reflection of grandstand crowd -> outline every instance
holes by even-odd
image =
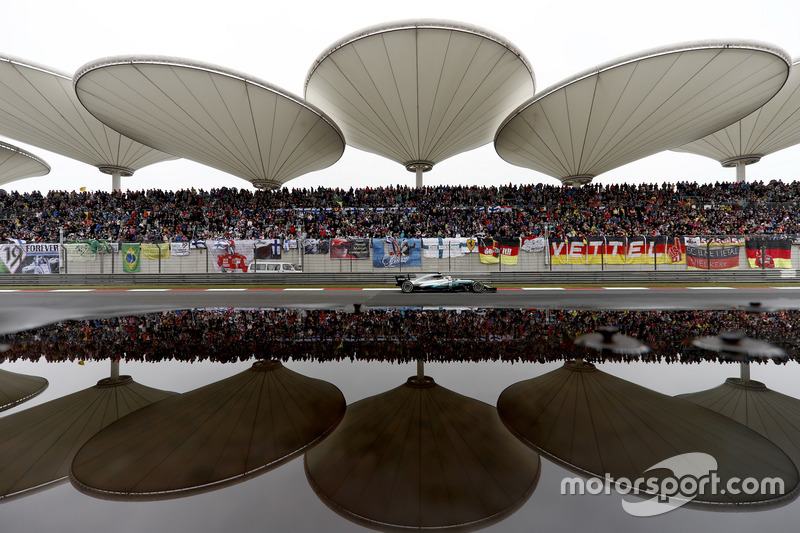
[[[430,361],[466,361],[551,362],[578,357],[597,362],[604,360],[687,363],[728,358],[693,348],[688,341],[698,336],[713,335],[728,329],[742,330],[749,336],[781,345],[789,355],[784,361],[798,360],[796,347],[800,341],[800,311],[779,311],[755,316],[738,311],[620,311],[520,310],[495,309],[434,311],[399,309],[375,309],[357,313],[323,310],[197,309],[119,318],[61,323],[2,337],[0,341],[13,346],[4,356],[11,360],[21,359],[57,361],[96,360],[111,358],[157,362],[162,360],[235,362],[256,359],[301,360],[376,360],[406,363],[420,358]],[[614,325],[652,347],[650,354],[618,356],[579,349],[572,342],[575,337],[606,325]]]
[[[800,182],[704,184],[684,183],[657,185],[592,185],[580,188],[565,188],[547,185],[488,187],[443,186],[418,189],[406,187],[386,187],[344,190],[334,189],[286,189],[254,192],[225,188],[208,191],[183,190],[177,191],[155,190],[116,193],[82,192],[21,193],[0,191],[0,231],[4,238],[17,238],[33,242],[58,242],[60,227],[68,238],[116,241],[151,241],[199,239],[224,237],[238,239],[353,236],[374,237],[393,236],[464,237],[483,233],[498,236],[537,235],[546,225],[554,235],[703,235],[800,234],[800,211],[792,204],[800,191]],[[508,207],[492,213],[478,208]]]

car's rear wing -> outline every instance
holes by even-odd
[[[413,277],[409,274],[405,274],[407,275],[397,275],[395,276],[396,284],[398,287],[402,286],[403,282],[411,279]]]

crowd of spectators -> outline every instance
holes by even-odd
[[[797,361],[800,342],[800,311],[778,311],[756,315],[737,310],[721,311],[617,311],[485,309],[473,310],[418,310],[389,308],[349,312],[328,310],[226,309],[195,309],[107,319],[63,322],[0,337],[0,342],[11,346],[2,356],[9,360],[63,361],[117,359],[156,362],[164,360],[233,362],[265,359],[288,360],[370,360],[406,363],[419,359],[430,361],[464,361],[551,362],[580,358],[592,362],[606,361],[688,363],[707,361],[736,361],[740,359],[692,347],[691,340],[699,336],[716,335],[725,330],[738,330],[750,337],[778,344],[786,350],[787,356],[775,362]],[[642,355],[620,355],[579,348],[573,342],[576,337],[610,325],[650,346],[653,351]]]
[[[206,190],[158,190],[115,192],[51,192],[47,194],[0,191],[0,236],[31,242],[58,242],[61,229],[67,240],[97,239],[112,242],[152,242],[227,238],[231,239],[369,237],[464,237],[485,234],[497,237],[546,234],[560,237],[602,235],[715,235],[800,234],[800,210],[795,203],[800,191],[800,182],[783,183],[778,181],[704,184],[683,182],[658,185],[591,185],[575,188],[539,184],[501,187],[447,186],[416,188],[399,186],[352,189],[287,189],[260,191],[228,188]]]

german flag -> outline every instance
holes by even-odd
[[[501,238],[498,240],[499,246],[499,250],[500,260],[502,264],[515,265],[518,263],[518,258],[520,246],[520,238]]]
[[[558,238],[549,238],[549,252],[551,264],[567,264],[567,259],[568,255],[567,248],[567,243],[564,239]]]
[[[491,237],[481,237],[478,241],[478,245],[481,263],[496,264],[500,262],[499,253],[499,243]]]
[[[745,242],[745,247],[749,266],[752,268],[792,268],[791,263],[791,239],[759,238],[748,238]]]

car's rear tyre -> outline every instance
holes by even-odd
[[[483,292],[484,288],[484,286],[482,282],[478,281],[474,281],[471,285],[471,288],[472,292],[479,293]]]
[[[412,282],[410,281],[404,281],[401,286],[401,289],[403,293],[408,293],[413,292],[414,286]]]

